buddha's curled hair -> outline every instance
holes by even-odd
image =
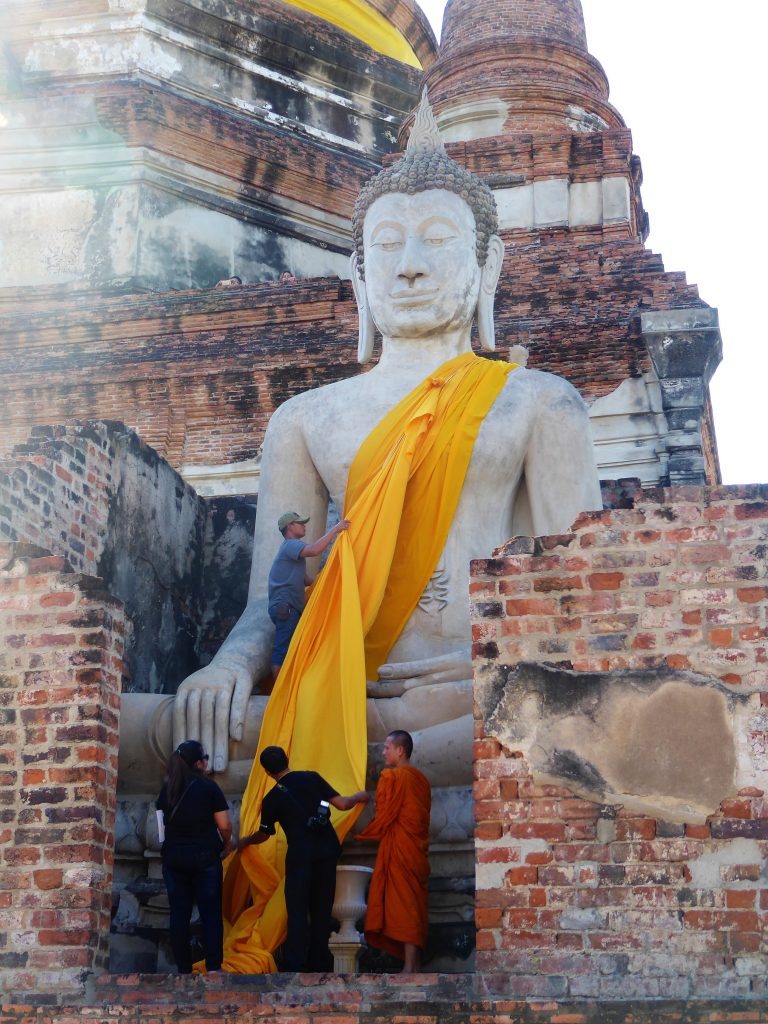
[[[364,185],[357,199],[352,216],[353,238],[359,275],[364,281],[363,224],[366,213],[376,199],[390,193],[412,194],[433,189],[444,189],[457,195],[465,201],[473,211],[476,227],[476,254],[479,267],[485,265],[490,237],[498,230],[497,209],[492,191],[482,180],[455,162],[447,155],[439,134],[439,130],[425,91],[418,106],[404,157],[379,173]]]

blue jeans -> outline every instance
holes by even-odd
[[[170,908],[170,934],[171,944],[179,973],[188,974],[192,972],[192,960],[190,944],[190,924],[194,903],[198,906],[201,921],[206,969],[212,971],[221,969],[223,954],[222,885],[222,865],[219,859],[207,866],[184,868],[163,863],[162,871],[167,890]]]
[[[271,663],[273,665],[282,665],[287,654],[290,642],[299,622],[301,612],[291,606],[287,606],[287,615],[282,618],[278,616],[276,608],[269,608],[269,615],[275,626],[275,635]]]

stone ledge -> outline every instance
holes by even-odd
[[[96,998],[88,1005],[55,1008],[12,1004],[0,1008],[0,1024],[106,1024],[118,1018],[124,1024],[164,1024],[193,1015],[196,1022],[215,1021],[221,1024],[259,1020],[275,1015],[292,1024],[312,1024],[313,1019],[324,1024],[370,1024],[393,1020],[403,1024],[579,1024],[655,1024],[660,1021],[699,1024],[733,1021],[749,1024],[768,1021],[768,1004],[744,999],[705,1000],[561,1001],[543,998],[524,1000],[510,994],[516,978],[504,975],[420,975],[415,978],[398,975],[222,975],[216,977],[152,975],[104,976],[96,979]]]

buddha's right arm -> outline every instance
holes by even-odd
[[[310,517],[315,530],[323,528],[326,520],[328,496],[306,446],[303,428],[304,397],[287,401],[273,414],[265,438],[261,464],[261,478],[257,508],[249,599],[245,610],[210,664],[184,680],[178,690],[174,708],[174,745],[188,738],[199,739],[212,755],[209,767],[218,772],[226,770],[229,759],[229,739],[242,740],[249,698],[255,681],[269,672],[274,629],[267,612],[267,583],[270,567],[282,539],[277,528],[277,520],[284,511],[298,509]]]

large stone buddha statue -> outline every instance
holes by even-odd
[[[182,682],[173,706],[174,740],[197,737],[211,750],[213,771],[225,772],[230,762],[252,759],[264,698],[251,697],[254,682],[269,673],[273,627],[267,612],[267,577],[281,537],[275,523],[287,508],[311,516],[310,532],[324,533],[330,498],[341,511],[350,467],[362,443],[387,413],[438,367],[470,350],[470,330],[476,317],[481,348],[494,349],[493,302],[505,250],[496,230],[496,208],[490,188],[446,156],[428,105],[423,99],[405,155],[364,187],[355,208],[352,274],[359,310],[359,356],[362,363],[371,360],[376,329],[382,336],[381,357],[369,372],[297,395],[278,408],[265,436],[248,606],[211,664]],[[420,766],[437,786],[461,786],[471,781],[472,703],[468,578],[470,559],[486,556],[511,536],[565,532],[579,512],[601,506],[587,411],[578,393],[561,377],[521,367],[511,371],[479,426],[456,509],[430,580],[368,689],[368,742],[375,745],[396,727],[415,733]]]

